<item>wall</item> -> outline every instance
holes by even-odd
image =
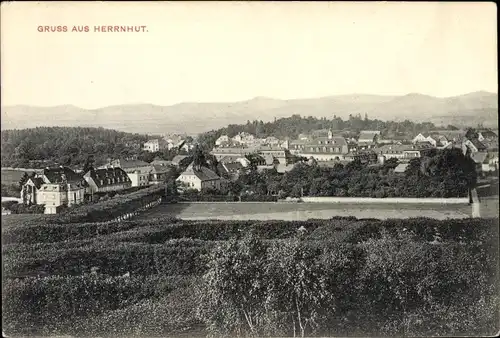
[[[417,203],[452,204],[468,204],[470,200],[466,197],[462,198],[379,198],[357,197],[302,197],[301,200],[307,203],[390,203]]]
[[[186,184],[189,185],[189,188],[194,189],[201,191],[202,187],[202,183],[200,179],[195,175],[180,175],[178,179],[176,180]]]

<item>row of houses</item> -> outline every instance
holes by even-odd
[[[228,135],[223,135],[218,138],[215,142],[215,147],[239,147],[243,146],[250,147],[255,147],[265,145],[275,147],[283,147],[287,148],[286,143],[288,142],[285,140],[281,140],[273,136],[271,136],[264,138],[258,138],[251,134],[244,132],[242,132],[233,137],[229,137]]]
[[[188,152],[196,146],[192,143],[186,141],[186,137],[181,135],[173,135],[171,136],[167,136],[163,138],[159,138],[151,139],[145,142],[142,149],[148,152],[153,152],[151,153],[162,151],[166,149],[171,150],[175,148],[181,150]]]
[[[258,155],[264,158],[267,166],[280,164],[285,166],[293,162],[293,156],[311,158],[321,163],[338,161],[343,162],[348,162],[358,158],[378,159],[382,163],[387,159],[395,158],[403,162],[407,162],[414,158],[420,157],[433,149],[459,148],[465,151],[466,147],[471,148],[475,161],[485,160],[491,168],[484,166],[484,170],[495,170],[495,165],[498,161],[498,138],[496,134],[490,131],[479,131],[477,139],[469,139],[465,138],[466,130],[454,130],[435,131],[429,134],[420,133],[410,140],[382,139],[380,131],[361,131],[357,139],[350,139],[334,134],[330,129],[324,137],[325,133],[317,133],[313,136],[309,135],[302,135],[296,140],[284,142],[277,146],[247,145],[232,146],[216,145],[211,152],[219,161],[227,163],[241,162],[250,155]],[[488,155],[478,155],[483,153]]]
[[[56,213],[61,206],[69,206],[82,203],[86,198],[91,200],[95,194],[123,191],[133,187],[140,187],[163,183],[173,169],[171,164],[176,162],[171,161],[169,165],[150,163],[138,160],[124,160],[120,159],[111,161],[107,164],[96,169],[92,168],[86,172],[78,172],[63,166],[47,168],[33,174],[23,186],[21,192],[21,199],[29,204],[45,204],[45,213],[51,214]]]

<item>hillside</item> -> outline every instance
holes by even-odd
[[[134,134],[101,128],[63,127],[38,127],[33,129],[13,130],[4,130],[1,134],[1,157],[2,167],[36,167],[43,164],[33,162],[45,161],[49,164],[57,163],[70,166],[82,166],[91,154],[96,164],[102,164],[109,158],[128,156],[141,154],[141,144],[148,140],[147,135]]]
[[[474,125],[481,122],[487,127],[498,127],[498,94],[481,91],[453,97],[441,98],[414,93],[401,96],[384,96],[360,94],[333,96],[319,98],[284,100],[265,97],[257,97],[250,100],[235,102],[201,103],[189,102],[166,106],[147,104],[115,105],[96,109],[85,109],[69,105],[50,107],[37,107],[21,105],[1,107],[2,130],[25,128],[40,126],[79,126],[84,127],[97,126],[129,132],[154,134],[159,133],[184,132],[193,134],[219,128],[231,124],[238,124],[257,119],[267,122],[277,118],[299,114],[303,116],[328,117],[335,115],[346,119],[350,114],[368,114],[370,118],[401,121],[407,119],[421,122],[425,121],[445,124],[470,124],[473,116]]]

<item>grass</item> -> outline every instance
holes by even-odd
[[[26,172],[29,174],[35,170],[31,170],[27,169],[23,171],[19,170],[3,169],[1,171],[1,182],[6,185],[15,184],[19,183],[19,182],[21,178],[24,174]]]
[[[287,203],[208,203],[192,203],[164,204],[148,212],[139,218],[144,219],[151,219],[170,216],[185,219],[197,220],[206,219],[241,220],[292,220],[327,219],[337,216],[355,216],[359,218],[377,218],[381,219],[394,218],[428,217],[437,219],[456,218],[467,218],[471,213],[471,207],[467,205],[437,205],[399,204],[395,205],[379,204],[362,205],[358,204],[304,203],[293,204]]]

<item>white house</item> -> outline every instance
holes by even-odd
[[[437,143],[437,139],[436,141],[430,134],[425,134],[419,133],[412,141],[412,143],[423,143],[428,142],[435,147],[436,147]]]
[[[215,145],[217,146],[221,146],[220,145],[229,143],[230,139],[227,135],[222,135],[215,141]]]
[[[158,152],[160,149],[160,144],[158,139],[153,139],[155,140],[149,140],[148,142],[144,143],[143,149],[144,151],[153,152]]]
[[[138,160],[113,160],[110,164],[101,168],[117,167],[122,168],[126,172],[132,183],[132,187],[143,186],[149,185],[150,174],[153,169],[152,165],[146,162]]]
[[[239,143],[248,144],[253,144],[255,140],[255,139],[254,135],[244,132],[239,133],[239,134],[232,138],[232,140]]]
[[[462,144],[462,148],[464,153],[466,153],[468,148],[472,153],[481,152],[486,152],[487,150],[486,146],[483,143],[476,139],[465,139]]]
[[[208,168],[202,166],[195,168],[191,163],[184,172],[177,178],[177,182],[181,183],[187,186],[188,188],[193,189],[200,191],[205,188],[219,190],[221,186],[221,178],[214,172]]]
[[[55,214],[60,206],[71,206],[75,204],[79,204],[83,202],[85,193],[88,185],[82,175],[76,173],[68,167],[62,167],[55,168],[45,168],[42,174],[37,173],[24,184],[21,193],[21,199],[27,203],[45,205],[45,214]]]
[[[372,148],[377,144],[380,137],[381,132],[379,131],[378,131],[362,130],[358,138],[358,147],[361,149],[365,149]]]

